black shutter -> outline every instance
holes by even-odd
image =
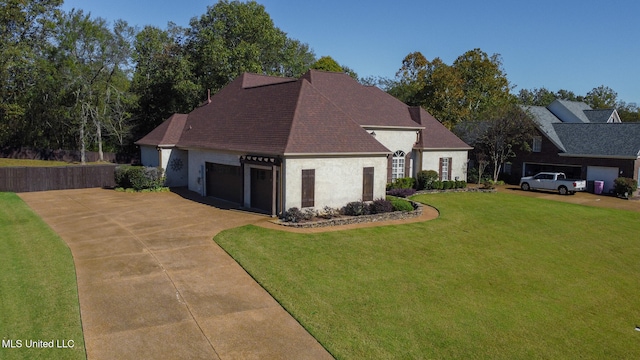
[[[364,167],[363,170],[363,188],[362,201],[373,201],[374,167]]]
[[[314,191],[315,185],[315,169],[311,169],[307,170],[302,170],[302,201],[301,208],[310,207],[314,207],[314,199],[315,195]]]

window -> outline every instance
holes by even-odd
[[[541,152],[542,141],[542,137],[538,136],[537,136],[533,138],[532,151],[535,152]]]
[[[511,175],[512,169],[512,163],[508,162],[509,163],[504,163],[504,165],[503,172],[508,175]]]
[[[363,170],[363,188],[362,201],[373,201],[374,177],[374,167],[364,167]]]
[[[402,151],[397,151],[393,154],[392,165],[392,182],[400,178],[404,178],[405,162],[405,153]]]
[[[452,158],[440,158],[440,180],[442,181],[447,180],[451,180],[451,168]]]
[[[308,170],[302,170],[302,201],[301,206],[302,208],[309,207],[314,207],[315,189],[315,169],[310,169]]]

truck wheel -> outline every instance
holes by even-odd
[[[527,182],[521,184],[521,189],[524,191],[528,191],[530,190],[530,186]]]
[[[560,186],[558,189],[560,195],[568,195],[569,192],[568,191],[567,187],[564,186]]]

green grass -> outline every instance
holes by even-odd
[[[0,193],[0,337],[6,346],[0,346],[0,359],[86,359],[80,316],[74,264],[70,251],[63,241],[14,193]],[[54,349],[26,348],[28,340],[49,342],[54,339]],[[63,341],[73,340],[75,346],[71,349],[56,348],[56,340]],[[22,348],[8,348],[6,340],[22,341]]]
[[[16,159],[0,158],[0,167],[11,167],[15,166],[24,167],[60,166],[65,166],[69,165],[69,163],[62,161],[33,160],[29,159]]]
[[[18,159],[0,158],[0,167],[44,167],[67,166],[75,166],[82,164],[79,162],[70,162],[47,160]],[[105,162],[87,162],[87,165],[92,165],[109,164],[111,163]]]
[[[640,317],[640,213],[589,207],[505,194],[456,193],[423,195],[413,199],[436,206],[442,215],[430,222],[316,234],[296,234],[248,226],[222,232],[215,239],[338,359],[382,358],[565,359],[640,359],[640,332],[633,330]]]

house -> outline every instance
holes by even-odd
[[[356,200],[368,201],[384,197],[387,183],[399,178],[413,176],[420,170],[437,170],[442,178],[466,180],[467,153],[470,148],[423,109],[410,107],[376,87],[362,85],[345,74],[311,70],[298,79],[268,76],[245,73],[218,92],[205,103],[188,114],[175,114],[137,142],[141,150],[142,163],[147,166],[162,166],[167,172],[167,183],[171,186],[187,186],[190,190],[276,215],[292,207],[321,209],[326,206],[337,208]]]
[[[529,112],[535,122],[538,132],[531,145],[532,151],[528,153],[519,152],[510,164],[505,164],[504,172],[514,178],[532,175],[541,171],[557,171],[566,173],[568,177],[586,179],[590,185],[597,180],[604,181],[604,192],[612,191],[614,184],[614,179],[621,176],[638,180],[640,169],[640,123],[622,123],[615,109],[593,110],[586,103],[561,100],[556,100],[547,107],[535,106],[523,106],[524,110]]]

